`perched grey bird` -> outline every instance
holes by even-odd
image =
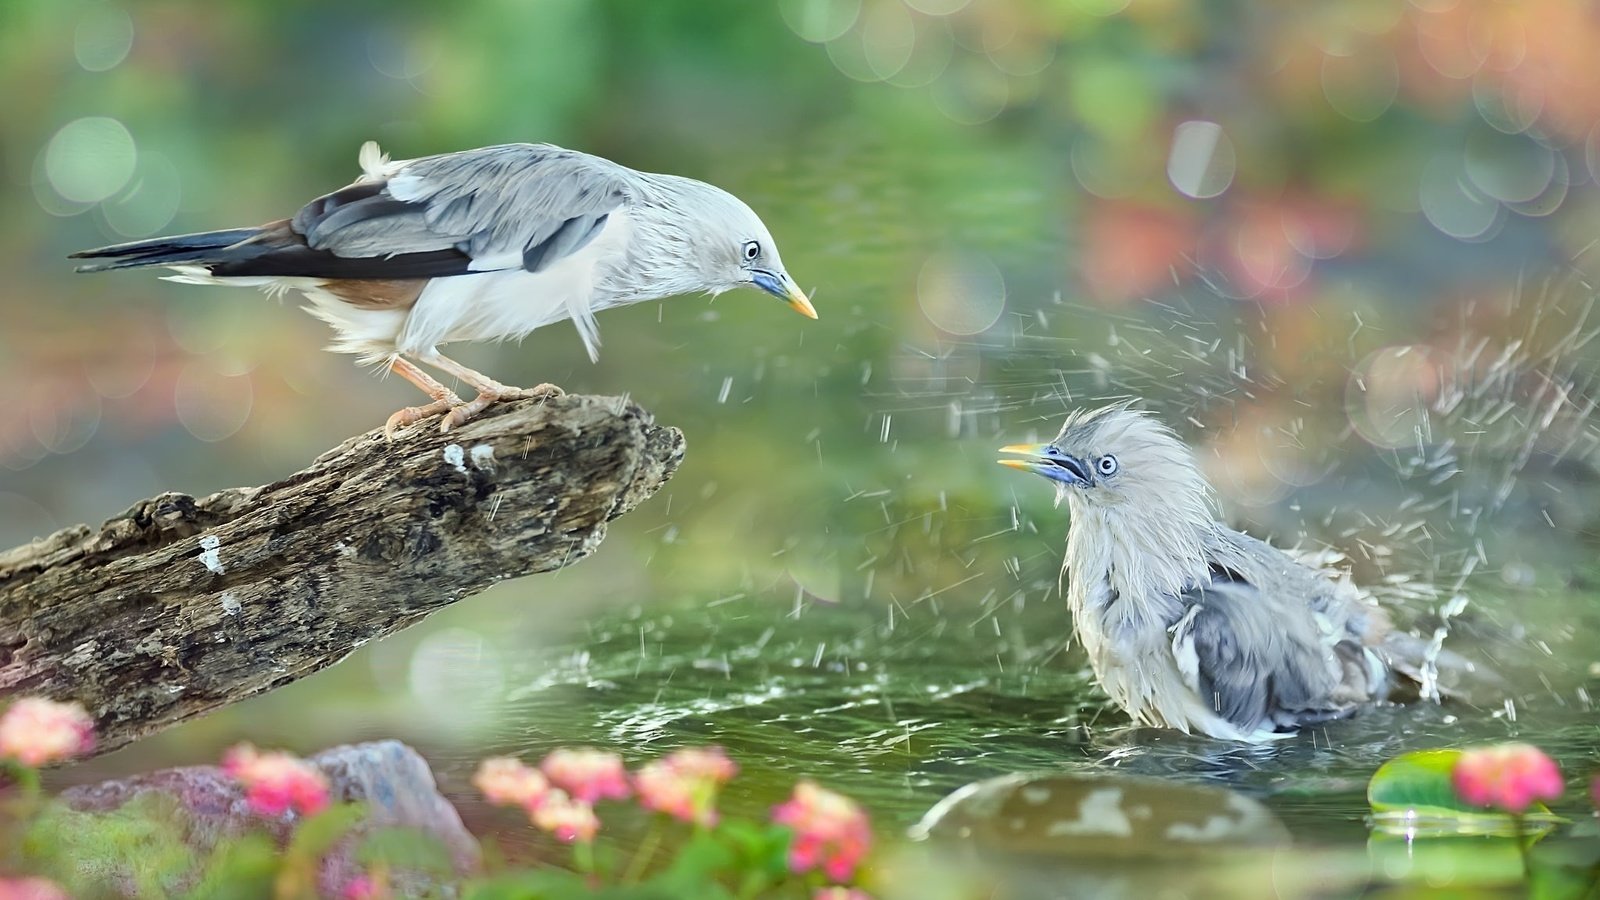
[[[1121,404],[1071,415],[1053,442],[1000,448],[1021,457],[999,462],[1049,478],[1069,504],[1070,524],[1064,573],[1070,582],[1067,594],[1076,629],[1104,691],[1137,722],[1255,743],[1353,713],[1360,705],[1388,697],[1396,672],[1416,677],[1423,643],[1394,629],[1387,615],[1337,570],[1299,558],[1221,524],[1215,517],[1210,488],[1186,446],[1168,428],[1143,412]]]
[[[78,268],[83,271],[159,266],[174,270],[173,282],[254,286],[275,294],[295,289],[310,301],[309,311],[331,325],[338,336],[330,349],[361,354],[363,363],[380,363],[430,394],[434,403],[400,410],[389,419],[388,432],[444,412],[443,430],[460,425],[497,400],[560,393],[552,384],[526,391],[505,385],[440,355],[439,346],[452,342],[516,339],[550,323],[572,319],[592,359],[598,359],[599,337],[593,314],[602,309],[693,292],[716,294],[748,284],[772,294],[808,318],[817,318],[811,302],[785,271],[773,238],[757,215],[739,199],[712,185],[682,177],[639,172],[591,155],[542,144],[511,144],[393,162],[369,141],[358,156],[364,174],[351,185],[307,203],[291,218],[253,227],[150,239],[76,253],[72,257],[101,260]],[[411,360],[454,376],[478,393],[465,402]]]

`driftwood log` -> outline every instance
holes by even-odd
[[[0,555],[0,698],[24,693],[81,701],[95,717],[101,753],[201,713],[285,684],[333,664],[363,644],[412,624],[435,610],[508,578],[562,568],[594,552],[610,521],[637,506],[670,478],[683,456],[683,435],[623,399],[570,395],[548,400],[505,403],[446,436],[424,422],[389,443],[379,430],[352,438],[318,458],[310,467],[274,484],[222,491],[200,499],[173,492],[143,501],[98,528],[73,527]]]

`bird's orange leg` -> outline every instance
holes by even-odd
[[[433,398],[434,402],[426,405],[401,409],[390,416],[385,425],[385,436],[392,440],[398,430],[434,415],[445,413],[465,405],[465,401],[427,373],[403,358],[396,356],[390,360],[388,367],[390,371],[403,377]]]
[[[545,399],[565,394],[564,390],[556,385],[545,383],[529,389],[508,386],[445,357],[435,352],[419,357],[423,362],[455,377],[479,392],[474,399],[452,407],[441,425],[441,430],[446,432],[465,423],[491,405],[502,400],[523,399]]]

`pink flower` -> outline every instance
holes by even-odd
[[[562,842],[571,843],[577,841],[587,842],[592,840],[600,825],[598,818],[589,804],[580,800],[575,800],[559,789],[550,789],[531,811],[532,822],[540,829],[555,835]]]
[[[60,703],[37,697],[25,697],[13,702],[0,719],[0,758],[8,758],[30,767],[66,760],[87,752],[93,748],[93,721],[81,705],[74,703]]]
[[[326,776],[313,765],[290,754],[278,751],[263,753],[247,743],[232,747],[223,757],[222,770],[242,784],[246,791],[246,799],[252,810],[263,816],[278,817],[291,810],[303,816],[312,815],[328,807],[330,789]]]
[[[626,772],[620,755],[587,748],[573,749],[560,748],[547,755],[541,765],[544,775],[553,783],[578,800],[590,804],[602,799],[624,799],[630,794]]]
[[[680,774],[709,780],[721,785],[731,780],[738,772],[738,766],[728,758],[724,750],[718,746],[709,746],[701,748],[685,748],[677,750],[665,757],[664,761]]]
[[[681,749],[641,768],[635,776],[635,785],[644,808],[664,813],[680,820],[708,827],[714,825],[718,818],[714,805],[720,786],[736,775],[737,767],[719,747]]]
[[[864,891],[856,888],[849,888],[838,886],[817,889],[813,894],[813,900],[874,900],[871,896]]]
[[[71,900],[70,896],[61,888],[50,880],[39,878],[0,878],[0,900]]]
[[[538,771],[511,757],[496,757],[483,760],[473,778],[473,783],[491,804],[520,806],[530,811],[538,805],[551,788],[546,778]]]
[[[853,800],[803,780],[796,787],[790,800],[774,809],[773,820],[794,830],[795,836],[789,855],[790,868],[798,874],[819,868],[833,881],[846,881],[851,878],[870,847],[871,833],[866,814]]]
[[[1452,770],[1452,782],[1458,796],[1468,804],[1496,808],[1514,814],[1522,814],[1536,801],[1557,799],[1565,787],[1557,764],[1539,749],[1526,744],[1509,743],[1464,750]]]

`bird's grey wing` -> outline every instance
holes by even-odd
[[[1173,652],[1203,703],[1244,732],[1288,730],[1350,714],[1356,705],[1334,698],[1340,679],[1329,649],[1305,607],[1293,608],[1294,601],[1261,590],[1234,572],[1219,568],[1208,583],[1189,589],[1179,599],[1187,611],[1173,627]]]
[[[628,170],[605,160],[549,145],[513,144],[422,158],[393,167],[380,177],[368,178],[305,205],[290,223],[310,249],[343,258],[381,260],[424,253],[455,252],[465,263],[458,272],[519,268],[537,272],[578,251],[600,234],[610,217],[632,197]]]

